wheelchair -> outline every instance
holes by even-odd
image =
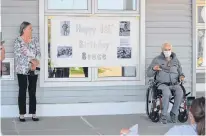
[[[147,115],[152,121],[153,122],[159,122],[161,114],[162,108],[162,90],[158,89],[159,84],[156,80],[156,78],[149,80],[149,88],[147,89],[146,98],[146,111]],[[182,123],[186,122],[188,119],[187,98],[186,100],[186,98],[190,93],[191,92],[186,93],[186,91],[183,85],[183,82],[180,82],[180,85],[183,91],[183,99],[181,104],[179,108],[179,111],[178,120]],[[172,97],[170,98],[169,102],[172,104],[174,104],[174,90],[171,90]]]

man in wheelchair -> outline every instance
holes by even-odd
[[[183,97],[183,91],[180,85],[179,86],[179,82],[184,80],[185,77],[182,71],[182,68],[180,63],[175,53],[172,52],[172,45],[168,43],[164,43],[162,46],[162,52],[159,56],[155,57],[150,65],[147,70],[147,76],[150,77],[154,77],[156,74],[156,80],[158,83],[158,89],[162,90],[162,107],[163,105],[161,120],[162,123],[165,124],[167,123],[167,112],[168,110],[170,97],[172,96],[171,91],[172,90],[174,90],[174,104],[171,111],[170,112],[171,122],[175,123],[177,122],[177,118],[179,107],[182,101]]]

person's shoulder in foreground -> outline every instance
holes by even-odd
[[[179,126],[175,126],[170,129],[165,135],[190,135],[197,136],[197,132],[194,130],[196,129],[195,125],[181,125]]]

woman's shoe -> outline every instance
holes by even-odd
[[[21,122],[25,122],[26,121],[24,117],[23,118],[19,117],[19,121]]]
[[[39,118],[35,117],[32,117],[32,120],[35,121],[39,121]]]

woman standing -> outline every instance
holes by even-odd
[[[39,64],[39,60],[41,55],[39,43],[37,38],[32,38],[32,27],[31,23],[27,22],[23,22],[20,26],[20,36],[15,40],[14,45],[15,62],[19,88],[18,104],[19,108],[19,115],[20,113],[19,119],[22,123],[26,121],[24,117],[26,113],[26,93],[27,87],[28,85],[29,99],[29,114],[32,114],[32,121],[36,121],[40,120],[36,117],[36,87],[38,75],[37,76],[38,72],[37,73],[36,68]]]

